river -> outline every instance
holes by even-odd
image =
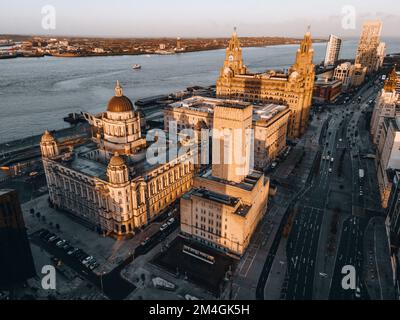
[[[202,85],[207,86],[215,83],[225,55],[225,49],[164,56],[159,55],[63,58],[48,57],[40,58],[23,58],[0,60],[0,143],[40,133],[46,128],[51,130],[69,126],[62,120],[68,113],[84,111],[95,113],[105,110],[108,100],[113,96],[115,80],[119,80],[124,88],[124,94],[134,101],[140,98],[179,91],[193,85]],[[286,68],[293,64],[298,45],[281,45],[257,48],[243,48],[243,54],[245,63],[251,71],[261,72],[269,69]],[[358,40],[343,41],[341,58],[350,59],[355,57]],[[326,43],[314,44],[315,53],[314,60],[317,64],[324,59]],[[400,39],[383,39],[387,44],[387,53],[400,52]],[[132,70],[131,66],[137,63],[143,65],[141,70]]]

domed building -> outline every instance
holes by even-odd
[[[192,150],[156,163],[146,160],[146,141],[142,136],[140,114],[128,97],[124,96],[121,84],[117,82],[114,96],[109,100],[106,111],[98,115],[83,113],[85,117],[92,126],[94,137],[71,151],[70,147],[59,144],[47,130],[43,135],[40,144],[50,199],[54,207],[69,212],[105,234],[118,238],[130,237],[143,227],[149,224],[167,207],[176,201],[191,188],[193,181],[194,163]]]
[[[135,154],[145,147],[146,141],[141,136],[141,122],[140,113],[135,109],[134,105],[129,98],[123,95],[123,90],[118,80],[115,89],[115,94],[109,101],[107,107],[107,111],[98,117],[84,113],[84,115],[89,122],[96,128],[97,134],[95,139],[97,143],[101,144],[101,147],[111,152],[118,152],[121,154]]]
[[[55,139],[51,133],[46,129],[46,130],[42,137],[41,138],[40,147],[41,145],[41,152],[44,158],[45,157],[52,157],[58,155],[58,148],[57,143]]]

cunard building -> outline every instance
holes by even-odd
[[[92,141],[88,141],[72,150],[59,145],[53,136],[47,130],[43,135],[40,143],[44,167],[51,201],[55,207],[66,211],[110,235],[120,238],[134,234],[138,229],[148,224],[158,216],[161,211],[190,189],[193,182],[193,156],[189,151],[179,156],[172,156],[163,163],[151,164],[146,159],[147,144],[141,133],[141,118],[130,99],[123,95],[121,87],[118,82],[115,91],[115,95],[108,103],[107,111],[96,116],[85,114],[92,126],[95,133]]]
[[[280,71],[270,71],[263,73],[251,73],[243,63],[242,51],[236,31],[233,34],[226,51],[226,57],[217,82],[216,87],[218,97],[244,100],[252,102],[263,102],[288,105],[291,111],[288,134],[289,138],[296,138],[305,132],[308,123],[310,107],[311,108],[315,74],[315,69],[313,63],[313,52],[311,34],[307,32],[297,52],[294,65],[286,72]]]

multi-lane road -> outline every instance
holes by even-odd
[[[333,117],[329,120],[326,132],[321,140],[321,156],[319,159],[319,169],[312,181],[310,190],[300,199],[297,205],[297,212],[290,235],[287,247],[288,269],[288,286],[285,293],[286,299],[313,299],[313,287],[315,272],[318,247],[323,219],[325,209],[329,192],[331,176],[334,174],[334,168],[336,153],[336,129],[341,123],[337,117]]]
[[[374,212],[379,215],[379,197],[369,195],[371,190],[377,190],[376,179],[368,178],[375,175],[373,161],[362,159],[360,153],[369,151],[372,147],[365,127],[364,111],[371,106],[366,102],[376,97],[379,88],[372,86],[367,86],[360,91],[361,99],[360,103],[353,101],[348,104],[333,106],[326,132],[322,134],[320,141],[320,156],[318,170],[314,174],[309,191],[300,199],[295,207],[296,214],[287,244],[287,285],[283,289],[282,296],[289,300],[318,298],[319,299],[346,299],[369,298],[362,280],[363,248],[363,235],[370,216],[366,212]],[[357,276],[357,290],[344,290],[341,285],[343,276],[341,272],[344,265],[351,265],[355,267]],[[359,178],[359,169],[365,170],[367,178],[362,182]],[[363,126],[359,125],[360,119],[364,121]]]

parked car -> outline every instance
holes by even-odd
[[[72,247],[67,253],[68,255],[72,255],[79,250],[78,248],[74,248]]]
[[[168,225],[172,225],[175,221],[175,218],[170,218],[167,222]]]
[[[361,291],[359,287],[357,287],[356,290],[355,296],[357,299],[361,298]]]
[[[59,241],[61,239],[57,236],[55,235],[51,237],[50,237],[48,241],[49,242],[51,243]]]
[[[80,254],[78,258],[78,260],[82,263],[88,258],[91,256],[87,254],[83,252],[83,253]]]
[[[90,264],[88,266],[90,270],[93,270],[99,266],[99,265],[98,261],[97,263],[95,259],[93,259],[94,261],[90,262]]]
[[[142,244],[140,245],[144,246],[149,242],[150,238],[148,237],[140,243]]]
[[[50,238],[55,237],[57,236],[53,233],[50,233],[49,231],[49,233],[41,235],[40,237],[44,240],[47,241],[49,241]]]
[[[77,256],[83,252],[82,249],[79,249],[75,251],[72,255],[72,256],[77,257],[79,257]]]
[[[163,231],[167,229],[169,225],[167,223],[163,224],[160,228],[160,231]]]
[[[56,245],[57,247],[61,248],[66,242],[66,240],[61,240],[57,242]]]
[[[42,229],[44,230],[40,231],[39,235],[42,239],[51,234],[48,230]]]
[[[74,248],[67,242],[67,243],[62,246],[62,249],[67,252],[71,250],[72,249]]]
[[[82,263],[85,264],[89,263],[91,260],[92,262],[93,256],[89,256],[87,257],[84,259],[83,259]]]

